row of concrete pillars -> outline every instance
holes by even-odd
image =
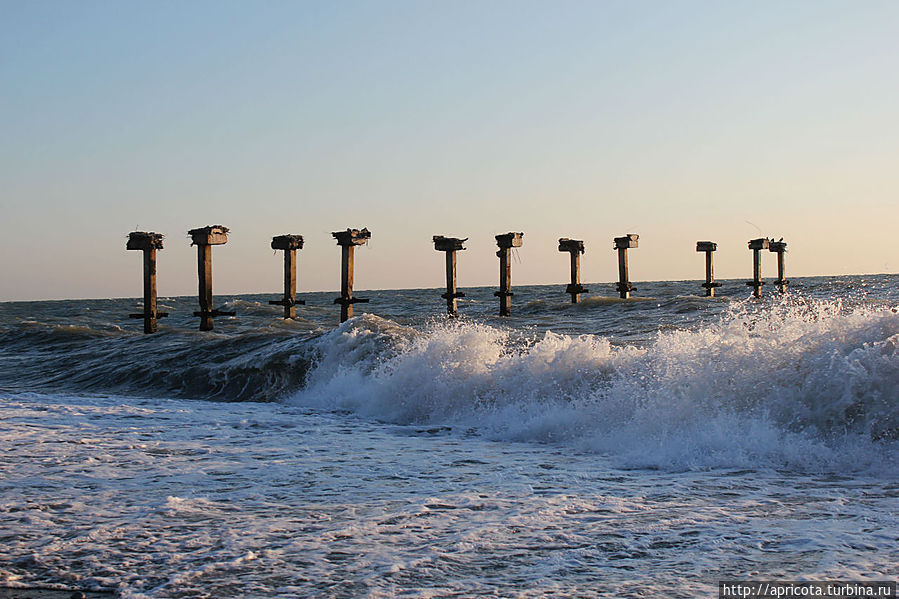
[[[198,251],[198,298],[201,309],[193,314],[201,318],[199,330],[213,330],[213,319],[218,316],[233,316],[236,312],[218,310],[213,307],[212,278],[212,246],[227,244],[229,229],[220,224],[190,230],[188,234]],[[125,249],[144,251],[144,311],[129,317],[144,319],[144,333],[157,332],[157,320],[169,314],[157,312],[156,271],[156,251],[163,248],[163,235],[153,232],[131,232]],[[344,322],[353,316],[353,305],[370,301],[353,295],[355,246],[364,245],[371,237],[371,232],[366,229],[349,229],[331,233],[341,248],[341,293],[333,302],[341,306],[340,322]],[[297,300],[296,250],[303,248],[304,241],[302,235],[281,235],[272,238],[271,249],[284,251],[284,296],[278,300],[271,300],[269,304],[284,306],[284,318],[296,318],[296,305],[304,305],[305,301]],[[499,290],[493,294],[500,300],[499,315],[511,316],[511,249],[522,246],[524,232],[510,232],[495,236],[499,261]],[[457,299],[466,295],[458,291],[456,281],[456,252],[467,249],[462,245],[468,239],[452,238],[437,235],[433,237],[435,249],[446,253],[446,291],[442,296],[446,301],[448,315],[455,316],[458,311]],[[787,245],[782,238],[777,242],[764,238],[749,241],[749,247],[753,252],[753,280],[745,283],[753,288],[753,296],[759,297],[762,284],[760,252],[765,249],[778,254],[778,279],[774,282],[782,293],[788,283],[784,275],[784,255]],[[578,303],[582,293],[589,292],[580,283],[580,255],[585,252],[584,241],[560,237],[558,251],[569,252],[571,281],[566,288],[572,303]],[[627,299],[635,288],[629,279],[627,250],[638,247],[638,234],[629,234],[614,239],[614,248],[618,253],[619,279],[616,287],[621,299]],[[716,288],[721,285],[714,280],[713,254],[717,249],[717,243],[699,240],[695,249],[706,254],[705,296],[714,297]]]
[[[207,331],[213,329],[213,319],[218,316],[234,316],[235,312],[214,309],[212,281],[212,246],[226,244],[229,228],[219,225],[213,225],[188,231],[192,240],[191,245],[196,245],[198,253],[198,297],[200,310],[193,313],[200,318],[200,330]],[[156,333],[158,318],[167,317],[167,313],[157,311],[156,258],[156,251],[163,249],[163,235],[155,232],[139,232],[130,233],[126,246],[127,250],[143,250],[144,280],[144,301],[142,313],[129,315],[130,317],[144,319],[144,333]]]
[[[200,331],[213,331],[213,318],[220,316],[234,316],[235,312],[215,309],[213,302],[212,279],[212,246],[227,244],[229,228],[220,225],[213,225],[187,231],[192,240],[191,245],[196,245],[198,250],[198,297],[201,310],[193,313],[200,318]],[[129,316],[144,319],[144,333],[156,333],[158,326],[158,319],[169,314],[157,312],[156,261],[156,251],[163,248],[163,234],[139,231],[130,233],[126,246],[126,250],[141,250],[144,254],[144,309],[142,313]],[[353,304],[370,301],[353,296],[354,266],[354,246],[365,244],[372,234],[366,229],[346,229],[332,234],[342,248],[341,295],[333,301],[341,306],[341,323],[353,317]],[[284,306],[284,318],[296,318],[296,305],[305,305],[305,301],[297,300],[296,285],[296,251],[303,248],[304,241],[302,235],[281,235],[272,238],[271,249],[284,251],[284,296],[278,300],[270,300],[270,304]]]
[[[761,297],[761,288],[765,283],[761,278],[761,251],[765,249],[777,254],[778,266],[778,277],[774,282],[780,293],[784,293],[788,282],[785,277],[785,256],[787,243],[782,238],[776,242],[767,238],[760,238],[748,241],[748,247],[753,253],[753,279],[745,284],[753,288],[753,296],[757,298]],[[698,241],[696,251],[705,253],[706,261],[706,274],[705,281],[702,285],[706,291],[706,296],[715,297],[715,288],[721,285],[714,280],[713,252],[717,251],[717,243],[709,241]]]

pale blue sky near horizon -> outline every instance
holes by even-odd
[[[440,287],[444,257],[433,249],[432,234],[471,238],[459,259],[459,286],[495,285],[498,270],[493,234],[525,231],[512,284],[565,283],[568,257],[556,251],[558,237],[583,238],[588,249],[582,260],[584,281],[611,281],[617,273],[611,238],[631,232],[640,234],[640,248],[630,253],[633,280],[700,279],[704,268],[695,241],[717,240],[716,272],[720,278],[746,278],[752,270],[746,240],[766,234],[789,242],[789,276],[890,272],[899,270],[899,77],[899,2],[714,2],[708,1],[636,2],[243,2],[0,1],[0,300],[140,296],[140,259],[123,247],[129,230],[154,230],[168,236],[159,258],[159,294],[184,296],[196,292],[196,260],[185,231],[218,222],[232,228],[229,244],[214,251],[216,293],[278,291],[281,282],[280,259],[267,245],[274,234],[299,233],[307,239],[299,260],[299,291],[338,288],[339,251],[329,232],[364,225],[374,232],[369,246],[357,252],[356,288]],[[765,261],[765,276],[774,276],[774,256]]]

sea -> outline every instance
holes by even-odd
[[[493,288],[465,289],[457,318],[447,318],[441,289],[359,291],[355,317],[340,325],[334,293],[302,293],[296,320],[285,320],[275,294],[216,296],[216,307],[237,314],[216,319],[214,332],[199,332],[196,297],[160,297],[159,309],[170,313],[153,336],[142,334],[139,298],[0,303],[0,587],[104,592],[128,599],[224,597],[426,598],[449,597],[570,598],[717,597],[720,580],[896,580],[899,558],[899,275],[794,278],[784,295],[767,285],[757,300],[743,281],[723,281],[716,298],[705,298],[698,281],[637,282],[633,299],[620,300],[612,283],[584,284],[592,291],[573,305],[561,285],[515,287],[511,317],[500,318]]]

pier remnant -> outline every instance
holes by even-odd
[[[499,249],[496,254],[500,260],[500,290],[493,294],[500,298],[500,316],[511,316],[511,298],[513,294],[511,291],[511,247],[522,247],[523,232],[510,232],[505,234],[497,235],[495,237]]]
[[[769,241],[769,251],[777,253],[778,267],[778,278],[773,283],[778,286],[779,293],[784,293],[786,285],[790,283],[785,278],[785,256],[787,243],[782,238],[777,241]]]
[[[706,271],[705,282],[701,285],[706,289],[705,297],[715,297],[715,288],[722,285],[714,281],[714,275],[713,254],[717,249],[717,243],[709,241],[698,241],[696,247],[696,252],[705,252]]]
[[[139,318],[144,320],[144,334],[157,333],[157,318],[168,317],[168,313],[157,311],[156,255],[156,251],[163,249],[163,235],[155,232],[148,232],[137,231],[129,233],[126,250],[143,250],[143,312],[138,314],[130,314],[129,318]]]
[[[296,305],[305,305],[305,301],[296,299],[296,251],[303,248],[304,242],[302,235],[287,234],[273,237],[271,243],[272,250],[284,250],[284,295],[282,299],[269,301],[269,305],[280,305],[284,307],[284,319],[296,319]]]
[[[467,249],[461,245],[468,239],[451,238],[440,235],[436,235],[432,238],[435,246],[435,250],[445,252],[446,262],[446,293],[442,294],[447,303],[447,313],[451,316],[457,316],[457,299],[466,295],[457,291],[456,278],[456,252]]]
[[[627,250],[631,248],[637,248],[639,235],[635,234],[628,234],[623,237],[614,238],[614,247],[618,252],[619,274],[619,281],[616,286],[621,299],[628,299],[630,296],[630,292],[636,289],[629,281]]]
[[[341,246],[342,250],[341,279],[341,296],[335,299],[333,303],[341,305],[341,313],[340,322],[344,322],[353,316],[353,303],[367,303],[370,299],[353,298],[354,270],[354,252],[355,246],[365,244],[372,235],[366,227],[361,230],[348,228],[344,231],[333,232],[332,236],[337,240],[337,244]]]
[[[198,255],[198,296],[201,309],[193,314],[201,318],[199,330],[204,331],[213,330],[213,318],[220,316],[234,316],[236,312],[216,310],[213,306],[212,275],[212,246],[226,244],[228,240],[227,235],[229,229],[221,225],[213,225],[190,230],[188,234],[192,239],[192,245],[197,245]]]
[[[748,241],[748,246],[753,252],[753,280],[745,282],[747,286],[753,287],[753,296],[757,298],[761,297],[761,288],[765,283],[761,279],[761,250],[765,249],[769,249],[769,238],[759,238]]]
[[[585,252],[584,241],[566,238],[560,238],[559,243],[558,252],[570,252],[571,281],[566,288],[566,293],[571,294],[571,303],[578,303],[580,300],[580,295],[589,291],[581,285],[580,278],[580,254]]]

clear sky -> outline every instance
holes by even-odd
[[[352,227],[372,229],[371,246],[357,251],[356,288],[436,287],[443,284],[443,255],[432,249],[433,234],[471,238],[459,259],[459,286],[497,285],[494,234],[524,231],[512,284],[567,282],[569,258],[556,250],[558,237],[584,238],[583,281],[611,281],[617,276],[612,237],[640,233],[640,247],[630,255],[632,280],[700,279],[705,266],[694,242],[717,240],[716,271],[720,278],[747,278],[752,272],[747,240],[765,234],[789,243],[788,275],[896,272],[899,260],[899,1],[444,1],[106,1],[0,0],[0,300],[141,295],[140,253],[124,251],[131,230],[158,231],[168,236],[158,264],[160,295],[196,294],[196,257],[185,231],[220,222],[233,230],[228,245],[214,250],[216,293],[277,291],[281,284],[281,258],[268,247],[273,234],[300,233],[307,239],[299,260],[299,291],[339,288],[339,250],[329,232]],[[765,277],[775,276],[773,255],[765,254]]]

